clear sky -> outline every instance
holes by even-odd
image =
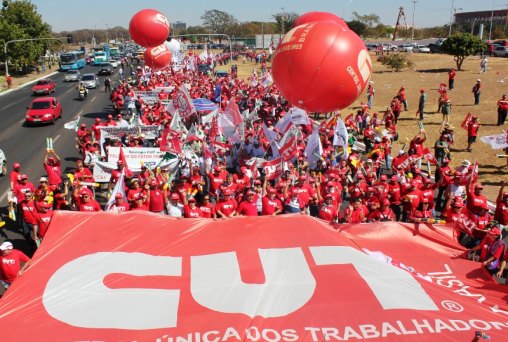
[[[351,20],[351,13],[355,11],[362,15],[374,13],[380,16],[382,23],[388,25],[395,25],[400,5],[404,7],[407,24],[411,26],[413,14],[413,1],[409,0],[186,0],[142,0],[31,0],[37,7],[45,22],[49,23],[55,32],[87,28],[104,29],[108,27],[121,26],[127,28],[131,16],[141,9],[150,8],[156,9],[165,14],[170,22],[180,21],[185,23],[189,26],[201,25],[200,16],[207,10],[215,9],[227,12],[240,21],[273,21],[272,15],[283,10],[302,14],[309,11],[328,11],[342,17],[346,20]],[[493,5],[495,9],[508,8],[508,0],[417,0],[415,7],[415,27],[426,27],[442,25],[449,23],[452,6],[459,12],[464,12],[480,10],[491,10]]]

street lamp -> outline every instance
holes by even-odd
[[[92,34],[93,35],[92,38],[92,46],[95,47],[96,45],[96,43],[95,32],[97,28],[97,24],[102,22],[103,21],[105,20],[103,19],[100,20],[94,23],[94,30]]]
[[[453,9],[454,7],[454,0],[452,0],[452,3],[450,13],[449,29],[449,33],[448,36],[450,36],[451,35],[452,27]]]
[[[414,39],[414,35],[415,19],[415,9],[416,3],[419,1],[413,0],[413,7],[412,24],[411,41],[412,43]]]

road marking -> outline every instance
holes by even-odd
[[[79,112],[78,113],[75,117],[74,119],[77,119],[83,112],[83,110],[82,110]]]
[[[91,102],[94,102],[96,99],[95,95],[91,100]]]
[[[23,120],[18,121],[18,124],[21,124],[25,122],[25,119],[21,119]]]
[[[11,103],[3,107],[2,109],[6,109],[14,105],[16,102],[11,102]]]
[[[2,202],[7,196],[8,192],[6,191],[0,198],[0,202]]]
[[[53,139],[53,143],[57,141],[61,136],[60,134],[58,135]]]

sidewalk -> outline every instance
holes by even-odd
[[[53,75],[59,73],[58,68],[54,68],[50,70],[48,69],[44,72],[38,72],[40,73],[33,72],[23,76],[17,77],[13,77],[13,81],[12,88],[8,89],[6,84],[5,77],[1,77],[2,81],[0,84],[0,96],[5,94],[16,89],[26,86],[42,78],[49,77]]]

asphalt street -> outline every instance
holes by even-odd
[[[53,148],[60,157],[62,162],[61,169],[63,174],[75,169],[75,161],[80,157],[75,147],[75,132],[64,128],[64,124],[81,116],[80,123],[86,123],[89,128],[96,117],[103,119],[114,112],[108,94],[104,92],[103,81],[105,77],[100,77],[100,88],[89,90],[88,98],[83,102],[78,99],[77,82],[64,82],[64,72],[49,77],[56,82],[56,91],[50,96],[55,96],[61,102],[63,110],[62,117],[54,125],[28,126],[24,125],[26,110],[34,98],[31,85],[20,88],[0,96],[0,121],[2,125],[0,129],[0,147],[6,155],[8,168],[8,174],[12,169],[12,164],[18,161],[21,165],[21,173],[28,175],[29,180],[37,187],[39,178],[45,175],[43,160],[46,149],[46,138],[53,137]],[[0,240],[10,239],[14,241],[16,247],[23,249],[23,239],[17,226],[8,218],[7,203],[7,192],[10,188],[8,175],[0,178],[0,213],[7,224],[0,231]],[[97,73],[97,67],[86,66],[80,73]],[[116,68],[112,78],[114,86],[118,75]]]

